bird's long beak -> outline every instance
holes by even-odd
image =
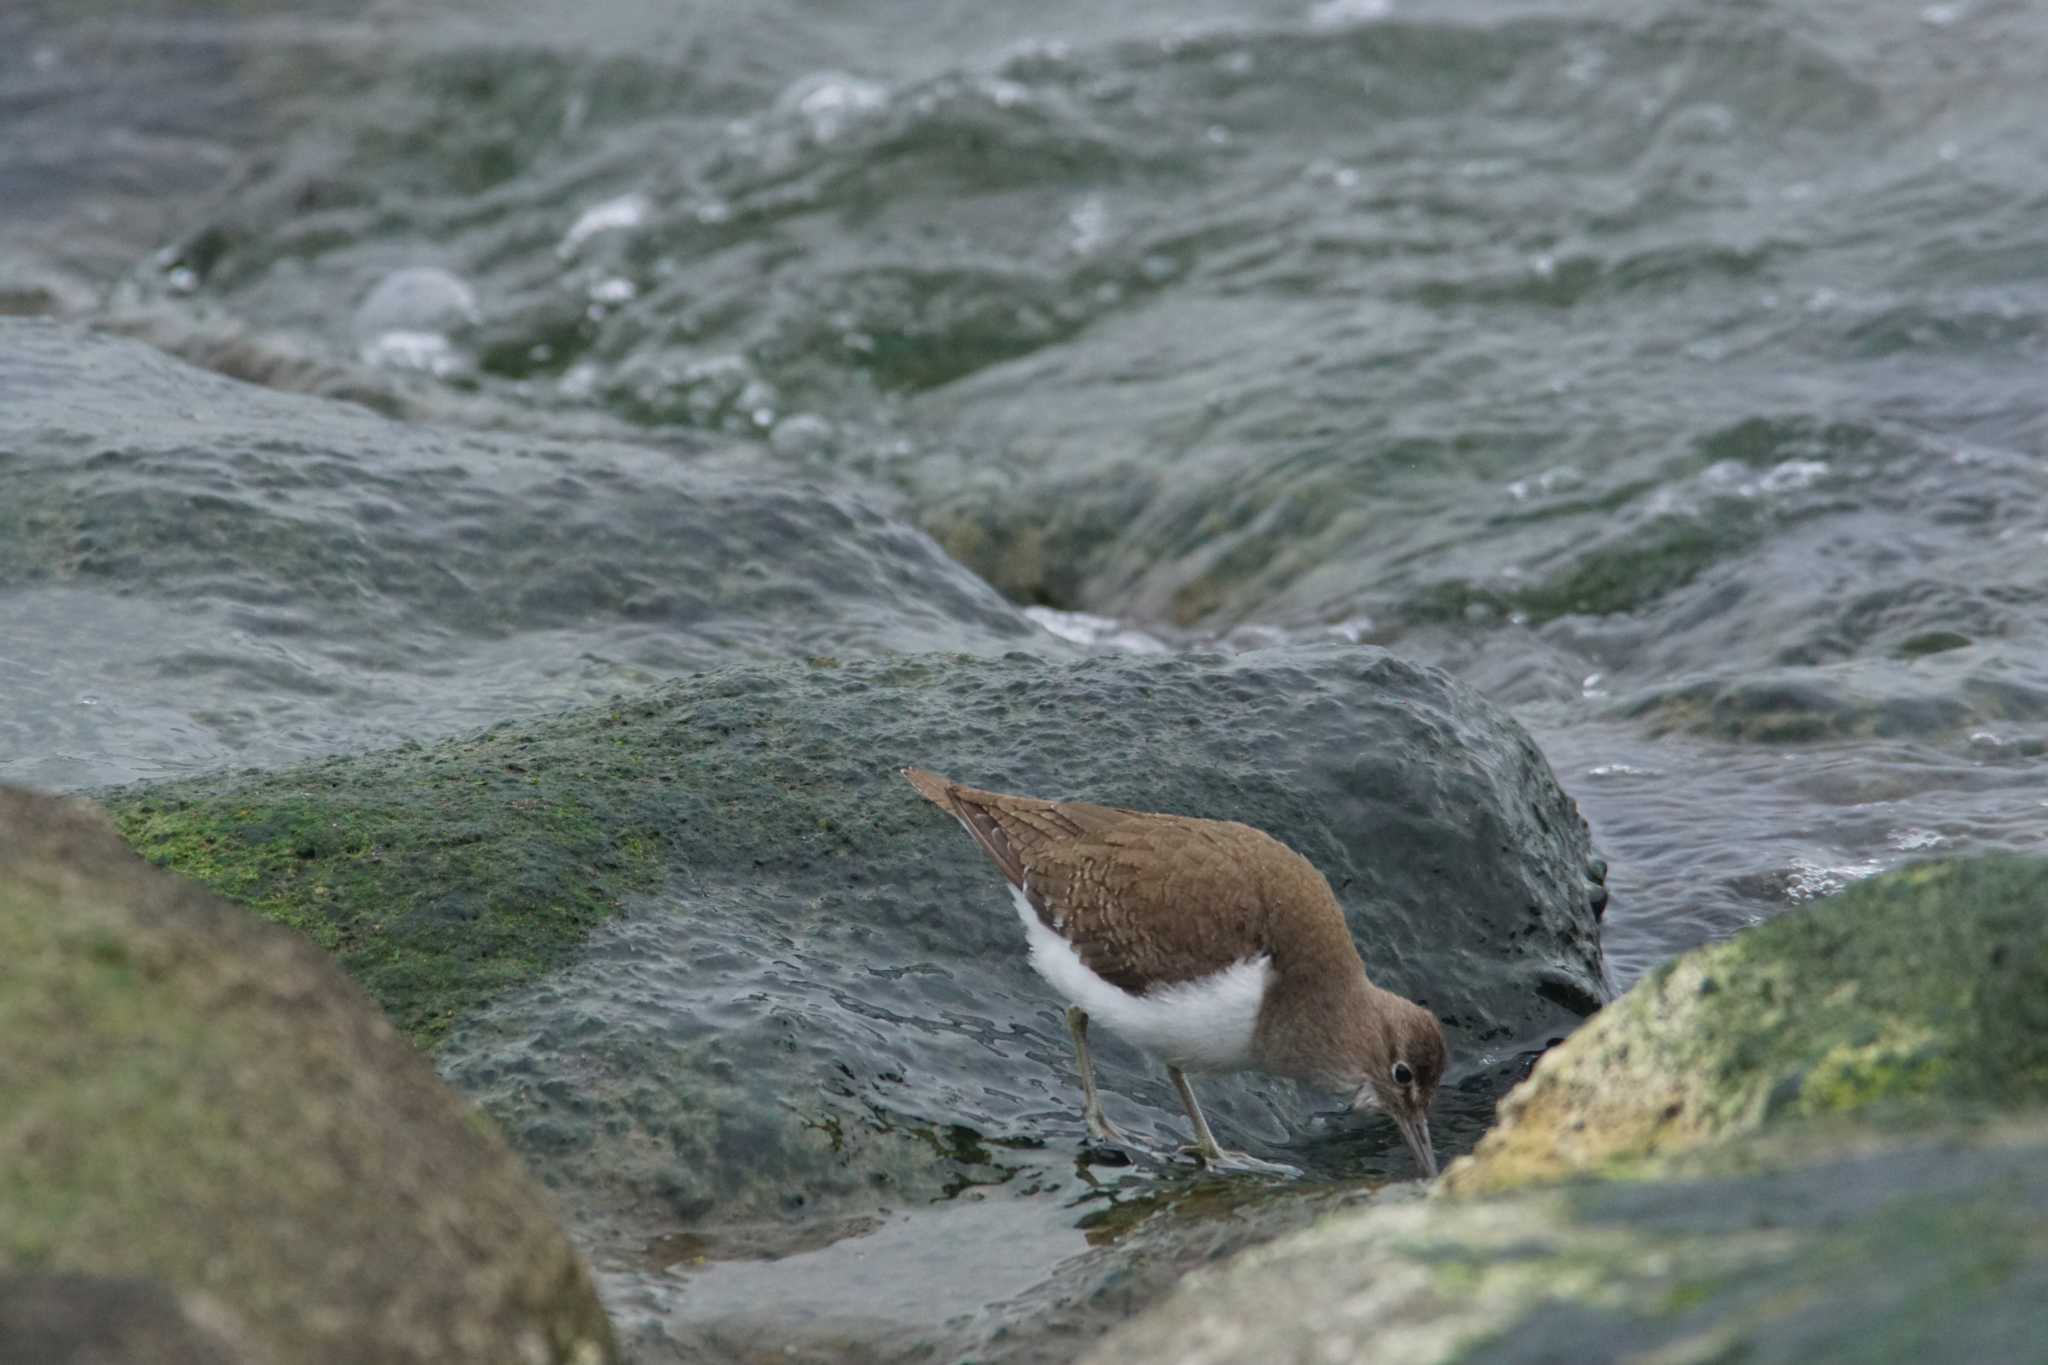
[[[1426,1115],[1419,1114],[1412,1116],[1395,1111],[1391,1113],[1425,1178],[1435,1178],[1439,1172],[1428,1127]]]

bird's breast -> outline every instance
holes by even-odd
[[[1252,1045],[1262,1004],[1274,975],[1270,955],[1248,958],[1209,975],[1153,986],[1139,994],[1110,983],[1091,970],[1065,938],[1045,924],[1020,890],[1011,893],[1029,941],[1031,965],[1064,999],[1086,1011],[1091,1020],[1171,1065],[1190,1070],[1219,1072],[1243,1069],[1252,1064]]]

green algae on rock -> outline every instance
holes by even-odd
[[[1726,1173],[1667,1171],[1647,1182],[1586,1182],[1473,1200],[1432,1200],[1348,1212],[1188,1279],[1166,1300],[1116,1331],[1084,1358],[1085,1365],[1321,1365],[1333,1361],[1399,1361],[1407,1365],[1533,1365],[1567,1359],[1683,1362],[1852,1360],[1892,1365],[1938,1360],[2018,1360],[2039,1358],[2039,1305],[2048,1288],[2048,1244],[2039,1231],[2048,1215],[2048,1116],[2038,1109],[1988,1126],[1871,1138],[1854,1150],[1817,1150],[1776,1133],[1749,1142],[1756,1169]]]
[[[451,1094],[328,957],[292,935],[136,858],[99,814],[86,805],[0,788],[0,1038],[0,1287],[26,1276],[90,1277],[70,1288],[110,1313],[124,1304],[156,1341],[245,1340],[252,1357],[274,1362],[528,1361],[596,1365],[615,1357],[609,1324],[582,1263],[555,1222],[549,1202],[487,1123]],[[35,1330],[63,1328],[39,1311]]]
[[[601,767],[581,761],[555,762],[498,731],[436,748],[325,762],[277,774],[254,773],[109,794],[104,804],[136,851],[307,935],[337,956],[417,1045],[432,1046],[455,1018],[497,993],[561,962],[628,893],[654,885],[660,865],[658,837],[619,800],[653,778],[639,758],[594,750]]]
[[[1239,655],[1060,659],[942,655],[746,667],[682,679],[627,700],[435,746],[124,791],[108,801],[138,841],[275,916],[322,931],[419,1038],[436,1040],[442,1073],[486,1106],[587,1227],[673,1232],[677,1219],[820,1220],[1013,1178],[1011,1147],[1080,1133],[1056,1004],[1029,969],[1011,912],[964,847],[895,775],[898,765],[925,762],[991,785],[1249,821],[1288,840],[1329,875],[1378,980],[1428,1003],[1446,1022],[1466,1085],[1440,1097],[1440,1138],[1455,1152],[1487,1123],[1497,1080],[1474,1059],[1566,1031],[1605,996],[1585,825],[1524,731],[1450,677],[1369,648],[1331,645]],[[1395,1167],[1391,1133],[1311,1118],[1312,1101],[1283,1084],[1231,1077],[1203,1099],[1221,1133],[1292,1162],[1357,1174]],[[1155,1067],[1109,1040],[1097,1064],[1123,1120],[1172,1133],[1179,1106]],[[927,1140],[960,1124],[987,1143]]]
[[[1711,1361],[2022,1359],[2038,1354],[2038,1301],[2048,1290],[2048,1186],[2038,1176],[2048,1161],[2048,920],[2040,914],[2048,860],[1996,857],[1918,864],[1683,958],[1650,976],[1550,1054],[1503,1104],[1502,1124],[1445,1175],[1437,1199],[1344,1214],[1194,1278],[1086,1357],[1087,1365],[1216,1365],[1250,1358],[1285,1365],[1348,1359],[1527,1365],[1564,1358]]]
[[[1444,1176],[1448,1192],[1482,1192],[1618,1166],[1738,1136],[1783,1121],[1854,1115],[1859,1123],[1917,1121],[2048,1101],[2048,861],[2014,856],[1923,863],[1856,885],[1839,895],[1680,958],[1651,974],[1538,1064],[1530,1078],[1503,1100],[1500,1124]]]

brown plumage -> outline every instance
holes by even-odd
[[[1324,877],[1308,861],[1270,836],[1244,824],[1005,794],[968,787],[923,770],[904,769],[904,776],[921,794],[959,820],[1046,927],[1063,939],[1093,975],[1141,1000],[1206,981],[1245,963],[1270,963],[1271,970],[1243,1064],[1333,1087],[1356,1088],[1356,1104],[1377,1103],[1395,1115],[1424,1169],[1435,1170],[1427,1142],[1426,1110],[1446,1060],[1441,1031],[1427,1011],[1370,983],[1340,908]],[[1077,1004],[1069,1012],[1093,1132],[1111,1134],[1095,1093],[1086,1044],[1087,1013]],[[1175,1058],[1165,1059],[1208,1157],[1222,1158]]]
[[[1250,957],[1272,953],[1276,972],[1303,971],[1332,955],[1358,957],[1339,907],[1320,872],[1282,843],[1248,825],[995,793],[956,784],[918,769],[904,774],[928,799],[957,815],[1011,884],[1023,890],[1042,921],[1073,945],[1090,971],[1132,993],[1211,975]],[[1274,935],[1269,908],[1277,902],[1309,906],[1319,913]]]

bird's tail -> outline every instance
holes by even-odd
[[[902,776],[924,797],[952,813],[954,806],[952,792],[956,784],[948,779],[929,771],[907,766],[901,770]]]

